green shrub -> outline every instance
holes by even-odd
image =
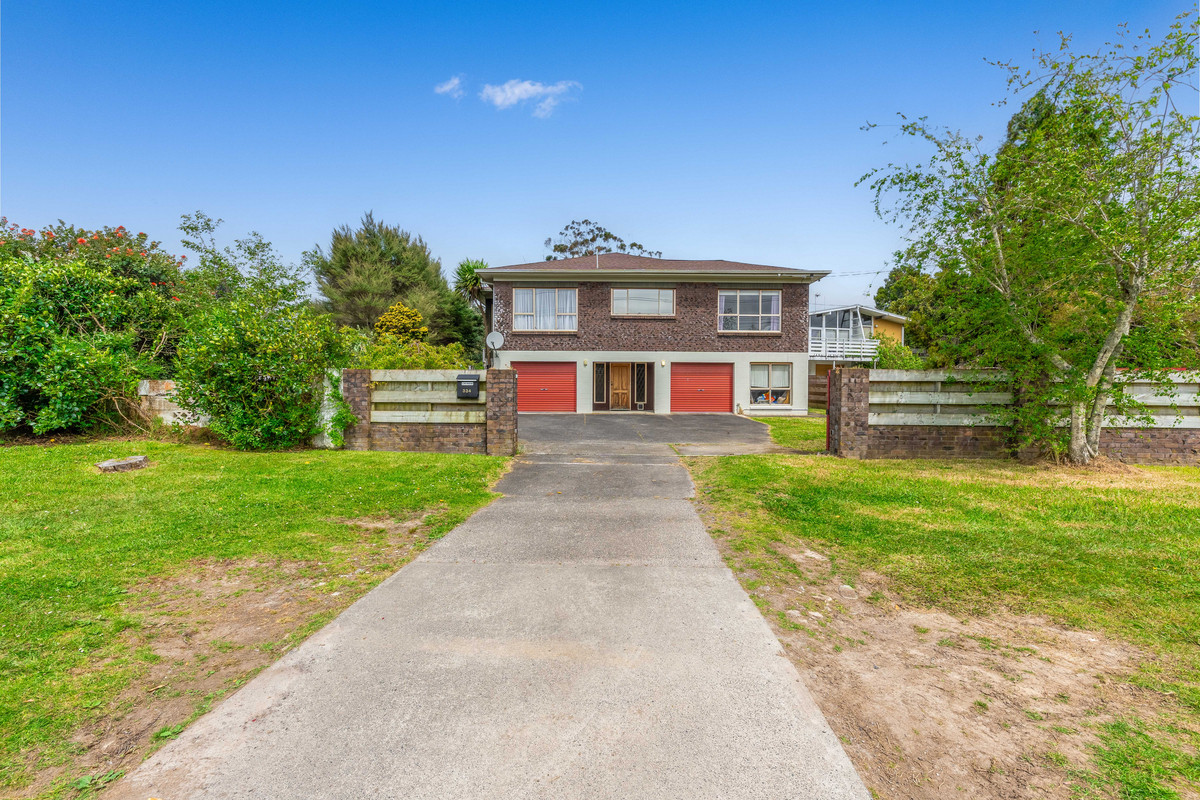
[[[136,412],[136,387],[139,377],[153,377],[162,372],[161,348],[173,317],[172,302],[156,287],[137,277],[125,276],[75,260],[28,260],[34,255],[9,246],[0,250],[0,431],[28,426],[36,435],[66,429],[82,429],[132,419]]]
[[[875,367],[881,369],[919,370],[925,368],[925,362],[908,347],[886,333],[877,333],[871,336],[879,342],[876,359],[874,363]]]
[[[239,297],[214,308],[209,316],[200,320],[179,345],[176,369],[177,403],[189,412],[209,417],[209,428],[238,449],[278,449],[298,446],[317,433],[325,370],[337,359],[341,345],[329,317],[315,314],[304,305],[283,305],[265,309],[252,297]]]
[[[416,341],[404,341],[393,336],[383,336],[367,346],[354,360],[351,366],[362,369],[468,369],[474,366],[466,354],[461,343],[455,343],[438,346]]]

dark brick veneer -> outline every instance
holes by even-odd
[[[342,373],[342,394],[351,409],[360,422],[345,432],[346,450],[410,451],[487,454],[492,455],[515,455],[517,446],[516,373],[512,370],[488,370],[486,377],[486,423],[370,423],[371,391],[370,370],[348,370]]]
[[[777,333],[718,333],[718,291],[722,288],[748,288],[749,284],[723,286],[713,283],[676,283],[676,316],[668,318],[615,317],[611,315],[610,290],[614,284],[606,282],[577,282],[578,309],[577,332],[570,334],[525,333],[512,331],[512,283],[497,281],[494,285],[494,329],[506,335],[505,349],[568,351],[601,350],[628,351],[773,352],[808,352],[809,284],[755,284],[753,288],[781,290],[781,331]],[[667,281],[660,288],[671,288],[672,283]]]

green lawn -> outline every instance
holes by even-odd
[[[753,418],[769,425],[772,439],[776,444],[804,452],[820,452],[826,450],[826,416],[813,416],[799,417],[759,417]]]
[[[893,590],[906,600],[965,614],[984,614],[996,609],[1043,614],[1063,623],[1105,631],[1146,648],[1158,657],[1134,680],[1175,694],[1200,732],[1200,499],[1200,468],[1174,468],[1098,471],[1023,467],[1012,462],[854,461],[822,456],[771,456],[689,459],[699,494],[722,522],[714,534],[727,542],[741,564],[769,582],[772,575],[802,573],[802,568],[781,551],[813,546],[832,558],[836,571],[852,584],[857,570],[870,569],[889,578]],[[800,420],[771,421],[781,445],[796,440]],[[1200,782],[1200,758],[1182,757],[1182,773]],[[1122,796],[1171,797],[1170,793]]]
[[[121,606],[128,590],[151,577],[169,575],[205,559],[279,559],[336,563],[363,534],[335,519],[387,515],[405,519],[430,509],[429,538],[440,536],[495,496],[488,490],[507,462],[482,456],[330,451],[253,454],[193,445],[116,441],[51,447],[0,447],[0,701],[0,790],[18,788],[31,778],[31,768],[70,759],[70,732],[104,709],[138,671],[140,654],[131,650],[124,632],[138,627],[142,620]],[[151,468],[120,474],[100,474],[92,465],[100,460],[134,454],[149,455]]]

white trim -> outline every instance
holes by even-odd
[[[757,415],[805,415],[808,410],[807,381],[797,379],[808,372],[808,353],[767,351],[763,352],[655,351],[550,351],[504,349],[496,351],[495,368],[510,368],[513,361],[572,362],[576,364],[577,410],[590,414],[593,395],[593,365],[595,361],[624,363],[645,362],[654,364],[654,413],[670,413],[670,367],[673,362],[730,363],[734,364],[734,408],[741,406],[743,413]],[[751,363],[792,363],[792,406],[750,406],[749,372]]]

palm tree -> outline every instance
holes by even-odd
[[[462,297],[474,308],[482,312],[484,308],[483,291],[483,281],[476,271],[488,268],[486,261],[475,259],[465,259],[458,264],[455,272],[454,291]]]

